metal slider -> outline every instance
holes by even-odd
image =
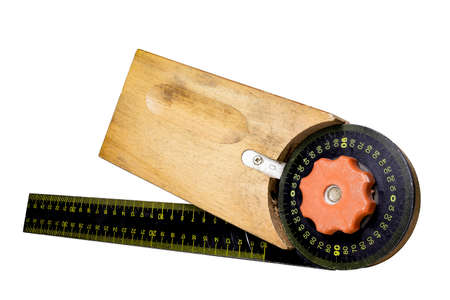
[[[284,169],[286,163],[273,160],[262,154],[252,150],[247,150],[243,152],[241,159],[244,165],[251,168],[256,170],[272,178],[280,179]]]

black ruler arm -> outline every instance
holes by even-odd
[[[283,250],[269,243],[190,204],[184,204],[126,200],[37,194],[29,194],[24,228],[24,232],[123,244],[202,254],[286,264],[300,266],[317,267],[305,259],[295,250]]]

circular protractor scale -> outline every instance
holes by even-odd
[[[394,143],[376,131],[360,126],[346,124],[323,129],[311,135],[298,146],[290,156],[279,182],[278,208],[282,224],[290,241],[300,254],[310,261],[325,268],[336,269],[351,269],[371,266],[387,259],[397,252],[404,244],[411,234],[417,220],[419,208],[419,187],[416,175],[408,159]]]

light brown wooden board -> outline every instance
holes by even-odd
[[[229,222],[283,249],[292,247],[286,237],[269,194],[269,177],[243,165],[240,155],[249,148],[275,159],[285,160],[291,149],[312,131],[344,122],[332,114],[250,87],[217,76],[138,49],[133,61],[102,147],[100,153],[101,157],[126,170]]]

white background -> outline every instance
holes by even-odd
[[[75,1],[71,4],[61,1],[5,1],[0,4],[0,149],[1,237],[0,298],[66,299],[117,298],[125,299],[174,297],[220,299],[302,299],[387,299],[420,296],[448,298],[449,245],[448,233],[449,195],[449,166],[450,36],[450,9],[448,1],[350,1],[234,2],[192,1],[153,3],[149,1]],[[383,264],[363,270],[334,272],[157,250],[21,233],[29,192],[177,202],[181,200],[99,158],[98,153],[134,54],[137,47],[169,58],[336,114],[354,123],[368,126],[387,135],[407,153],[418,173],[422,190],[422,210],[417,227],[409,242],[397,255]]]

